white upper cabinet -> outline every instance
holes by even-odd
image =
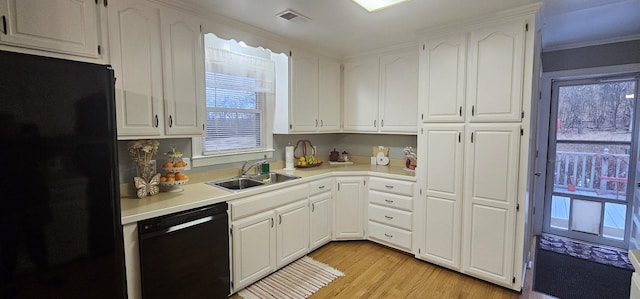
[[[319,123],[317,112],[318,104],[318,64],[318,56],[308,54],[302,51],[296,51],[291,56],[290,63],[291,89],[290,102],[290,120],[291,122],[290,131],[295,132],[311,132],[317,130]]]
[[[419,60],[418,51],[412,48],[410,51],[385,55],[380,58],[380,88],[379,111],[379,132],[399,132],[416,133],[417,129],[418,78],[418,68]]]
[[[341,66],[338,61],[328,58],[320,57],[319,62],[319,79],[318,102],[318,117],[320,121],[318,131],[327,132],[339,132],[341,129],[341,84],[342,80],[341,75]]]
[[[344,92],[343,96],[344,130],[364,132],[374,132],[378,131],[378,112],[379,78],[379,57],[362,59],[345,63],[344,68]]]
[[[199,18],[171,10],[161,10],[161,24],[164,64],[165,119],[165,129],[167,135],[202,135],[205,129],[204,118],[204,74],[202,37]]]
[[[114,69],[116,78],[116,100],[118,132],[120,136],[130,135],[137,136],[160,136],[164,131],[162,72],[162,58],[160,32],[160,13],[158,8],[148,5],[146,1],[128,0],[113,0],[109,3],[108,12],[110,53],[111,63]]]
[[[472,122],[502,122],[507,121],[520,122],[522,110],[525,28],[526,24],[525,20],[508,23],[475,30],[470,33],[469,46],[469,63],[467,81],[467,114]]]
[[[418,66],[419,62],[417,49],[412,48],[392,51],[373,57],[354,59],[344,64],[344,75],[343,122],[345,131],[360,132],[371,132],[413,134],[417,134],[418,84]]]
[[[289,124],[289,132],[294,133],[340,132],[341,68],[340,63],[333,59],[316,55],[300,50],[295,50],[291,52],[290,67],[290,79]]]
[[[464,122],[465,77],[466,57],[466,34],[458,34],[442,38],[438,38],[426,41],[421,52],[421,107],[422,121],[427,122]]]
[[[201,136],[204,132],[204,76],[202,40],[198,18],[173,10],[158,7],[150,2],[141,0],[110,0],[108,8],[108,18],[110,57],[116,76],[116,101],[118,133],[119,138],[159,137],[168,136]]]
[[[2,31],[0,35],[0,42],[9,45],[91,58],[99,58],[101,53],[98,48],[100,39],[99,10],[103,5],[103,1],[87,0],[1,0],[0,5],[0,14],[2,18]]]

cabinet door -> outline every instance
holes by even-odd
[[[232,223],[233,255],[233,265],[234,289],[238,290],[247,285],[276,270],[276,240],[275,213],[272,211],[267,212],[245,218]]]
[[[122,0],[109,2],[108,11],[110,58],[117,80],[115,81],[118,136],[140,135],[145,136],[157,136],[162,134],[164,126],[164,120],[162,102],[162,66],[159,9],[148,5],[144,1]]]
[[[471,122],[520,121],[522,109],[525,26],[524,20],[499,26],[473,31],[470,36],[469,53],[469,69],[467,83],[468,112]]]
[[[18,46],[73,55],[98,58],[100,54],[98,50],[99,42],[98,10],[99,5],[93,0],[2,0],[0,4],[0,15],[5,18],[6,29],[0,36],[0,42]]]
[[[290,130],[293,132],[315,132],[319,126],[319,120],[317,116],[318,94],[318,56],[308,54],[302,51],[294,51],[291,57],[291,72],[290,119],[291,123]]]
[[[366,202],[364,198],[365,194],[364,189],[364,178],[360,177],[352,178],[336,178],[337,185],[334,215],[335,215],[335,226],[334,230],[336,239],[362,239],[364,236],[364,208],[363,204]]]
[[[331,192],[326,192],[310,197],[310,250],[313,250],[327,243],[331,240],[331,220],[330,216],[331,206]]]
[[[421,94],[423,122],[464,122],[465,74],[466,52],[466,34],[458,34],[450,37],[430,40],[426,42],[422,51],[421,60]]]
[[[344,121],[344,130],[366,132],[374,132],[378,131],[378,106],[379,84],[379,60],[377,57],[371,59],[349,62],[344,65],[344,94],[343,105]]]
[[[276,210],[277,216],[277,268],[281,267],[289,263],[306,254],[309,250],[309,218],[308,201],[305,199],[283,207]]]
[[[477,124],[468,126],[466,145],[465,170],[465,188],[463,242],[463,250],[462,267],[464,272],[503,285],[511,285],[513,276],[514,241],[515,237],[518,171],[520,136],[520,124]]]
[[[420,254],[421,258],[459,271],[460,265],[461,217],[462,206],[463,158],[464,125],[424,125],[421,137],[422,150],[420,158],[426,160],[423,164],[425,171],[421,176],[424,181],[426,197],[425,204],[421,206],[419,218],[422,218],[422,231],[423,235]]]
[[[337,61],[326,58],[320,58],[319,63],[318,118],[320,122],[318,130],[325,132],[335,132],[340,131],[341,111],[341,66]]]
[[[411,51],[382,56],[380,59],[380,76],[379,127],[379,131],[384,132],[400,132],[417,133],[418,87],[418,51],[412,48]]]
[[[169,135],[200,135],[204,133],[203,111],[204,99],[204,75],[202,38],[199,20],[195,17],[172,10],[162,10],[161,15],[164,64],[165,110],[165,132]]]

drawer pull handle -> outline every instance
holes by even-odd
[[[385,185],[385,187],[389,189],[393,189],[395,187],[392,185]]]
[[[389,238],[392,238],[393,236],[389,234],[385,233],[384,235]]]
[[[323,185],[321,186],[319,186],[318,189],[323,189],[326,187]]]
[[[392,220],[394,218],[391,216],[387,216],[385,215],[384,217],[389,220]]]
[[[385,203],[386,201],[387,203],[392,204],[394,201],[393,200],[385,199]]]

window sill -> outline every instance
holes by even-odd
[[[266,158],[268,159],[273,157],[274,149],[267,149],[265,150],[255,151],[249,152],[231,153],[212,156],[196,156],[192,157],[192,167],[198,167],[209,166],[223,164],[237,162],[242,162],[252,160],[258,160]]]

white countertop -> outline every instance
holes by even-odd
[[[285,182],[257,187],[237,192],[232,192],[208,185],[203,182],[231,177],[228,171],[215,171],[204,173],[190,174],[191,179],[188,184],[182,186],[183,192],[162,192],[157,195],[140,199],[133,196],[121,196],[121,213],[123,225],[133,223],[142,220],[222,202],[236,199],[299,184],[303,184],[320,178],[334,176],[365,175],[371,175],[411,181],[416,181],[414,172],[406,170],[402,167],[388,166],[381,166],[366,164],[338,165],[330,165],[326,163],[319,167],[299,169],[288,171],[281,169],[272,169],[272,171],[295,175],[302,178]]]

